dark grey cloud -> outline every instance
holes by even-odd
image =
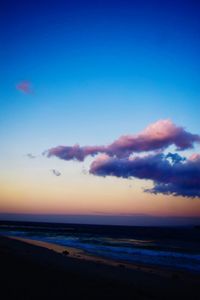
[[[170,153],[166,155],[162,154],[147,155],[143,157],[134,157],[133,159],[127,158],[119,159],[121,158],[111,158],[107,156],[100,157],[93,161],[90,168],[90,173],[99,176],[114,176],[124,178],[136,178],[148,180],[152,180],[154,185],[152,189],[145,189],[146,192],[154,193],[171,194],[176,196],[195,197],[200,197],[200,157],[196,156],[196,160],[192,157],[188,159],[181,157],[178,153],[172,154]]]
[[[60,174],[62,173],[55,169],[50,170],[52,171],[53,175],[58,176],[62,175]]]

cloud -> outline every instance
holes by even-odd
[[[177,151],[193,148],[195,143],[200,143],[200,136],[187,131],[182,127],[177,126],[169,120],[160,120],[148,126],[145,130],[138,134],[134,135],[126,135],[122,136],[109,145],[93,146],[79,146],[78,144],[73,146],[59,146],[49,149],[43,153],[48,157],[55,156],[63,160],[72,160],[83,161],[88,156],[94,156],[98,155],[96,159],[91,163],[90,170],[90,174],[101,176],[114,176],[124,178],[136,178],[153,181],[153,189],[145,189],[145,192],[154,193],[170,194],[175,196],[196,197],[200,197],[200,154],[193,154],[187,159],[177,153],[168,153],[167,155],[160,153],[170,146],[175,146]],[[145,157],[137,154],[142,152],[146,152]]]
[[[169,153],[166,155],[166,159],[167,158],[171,161],[172,165],[174,163],[178,163],[182,161],[184,161],[187,159],[185,157],[181,157],[178,153]]]
[[[121,137],[109,146],[110,150],[119,157],[127,157],[133,152],[153,151],[158,150],[163,150],[171,145],[175,145],[178,150],[183,150],[193,148],[193,144],[196,142],[200,142],[200,136],[198,135],[187,132],[183,127],[179,127],[174,124],[169,120],[160,120],[150,125],[142,132],[137,135],[126,135]]]
[[[126,135],[122,136],[112,143],[106,146],[84,146],[82,147],[78,145],[70,146],[59,146],[49,149],[46,153],[48,157],[55,156],[61,159],[66,160],[75,160],[82,161],[88,156],[93,156],[99,153],[105,153],[111,157],[115,157],[122,158],[129,157],[133,153],[137,153],[146,151],[150,151],[163,150],[172,145],[176,146],[177,150],[183,150],[187,149],[192,148],[195,142],[200,142],[200,136],[186,131],[183,127],[179,127],[174,124],[169,120],[160,120],[148,126],[145,130],[140,133],[136,135]]]
[[[200,160],[200,154],[195,153],[193,154],[189,157],[189,160],[194,161]]]
[[[37,157],[31,153],[27,153],[26,156],[31,159],[33,159]]]
[[[90,146],[80,147],[79,145],[75,145],[73,146],[60,146],[47,150],[45,153],[48,157],[55,156],[61,159],[66,160],[74,160],[83,161],[85,158],[86,157],[90,155],[93,156],[101,152],[107,151],[106,150],[104,146]]]
[[[26,94],[32,94],[33,90],[32,91],[31,83],[28,81],[24,81],[20,82],[20,83],[16,85],[16,89]]]
[[[146,189],[145,192],[155,193],[170,194],[177,196],[194,197],[200,197],[200,155],[198,154],[195,159],[191,158],[187,159],[176,153],[174,154],[169,153],[168,155],[160,154],[147,155],[143,157],[125,158],[115,158],[103,156],[97,157],[96,161],[93,161],[90,167],[90,173],[99,176],[113,176],[125,178],[136,178],[148,180],[152,180],[154,185],[152,189]]]
[[[52,171],[53,175],[58,176],[62,175],[61,174],[58,170],[54,169],[50,170]]]

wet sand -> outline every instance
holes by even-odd
[[[161,272],[155,268],[132,266],[98,258],[87,254],[80,250],[37,241],[17,239],[0,236],[0,262],[2,278],[1,283],[1,292],[5,294],[4,299],[108,299],[199,299],[200,287],[200,276],[187,273],[180,273],[162,270]],[[67,256],[62,253],[67,250]]]

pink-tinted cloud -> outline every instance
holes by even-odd
[[[92,163],[90,167],[90,173],[99,176],[113,176],[125,178],[136,178],[148,180],[152,180],[154,185],[152,189],[145,189],[146,192],[154,193],[171,194],[176,196],[195,197],[200,197],[200,154],[196,155],[194,159],[187,159],[176,153],[172,154],[170,153],[167,155],[161,154],[147,155],[144,157],[123,158],[100,156],[94,161]]]
[[[189,157],[189,160],[194,161],[200,160],[200,154],[195,153],[193,154]]]
[[[33,91],[32,90],[31,83],[28,81],[24,81],[20,82],[20,83],[16,85],[16,89],[26,94],[32,94]]]
[[[104,153],[112,157],[116,157],[121,158],[129,157],[133,153],[137,153],[145,151],[150,151],[163,150],[171,145],[175,145],[177,148],[177,150],[183,150],[187,149],[192,148],[195,142],[200,142],[200,136],[196,134],[193,134],[187,131],[182,127],[178,127],[169,120],[161,120],[157,122],[150,125],[142,132],[136,135],[126,135],[122,136],[118,139],[109,145],[103,146],[86,146],[82,147],[78,145],[70,146],[60,146],[52,148],[47,151],[47,157],[55,156],[61,159],[66,160],[74,160],[82,161],[89,155],[93,156],[99,153]]]
[[[169,120],[160,120],[150,125],[142,132],[137,135],[126,135],[121,137],[109,146],[109,149],[119,157],[126,157],[133,152],[152,151],[158,150],[162,150],[166,148],[171,145],[175,145],[178,150],[183,150],[187,149],[192,148],[195,142],[200,142],[200,136],[198,135],[187,132],[183,127],[179,127],[174,124]]]

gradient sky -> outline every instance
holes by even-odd
[[[200,197],[192,198],[179,196],[145,193],[142,188],[151,188],[153,183],[149,180],[110,177],[101,177],[88,174],[88,169],[94,158],[89,157],[83,162],[61,160],[55,157],[48,158],[42,155],[43,151],[62,145],[71,146],[75,144],[86,145],[106,145],[111,143],[122,135],[141,133],[148,125],[160,120],[170,119],[175,124],[194,134],[200,134],[199,120],[200,104],[200,3],[196,1],[150,1],[146,0],[142,1],[103,1],[8,1],[0,3],[0,132],[1,139],[0,156],[0,213],[75,215],[98,216],[98,223],[106,216],[120,216],[120,223],[129,223],[137,224],[136,219],[141,216],[140,224],[149,225],[149,217],[175,219],[178,225],[181,217],[196,218],[200,217]],[[194,149],[182,151],[181,155],[189,156],[194,153],[199,153],[200,148],[197,144]],[[87,222],[87,218],[83,216],[79,221]]]

